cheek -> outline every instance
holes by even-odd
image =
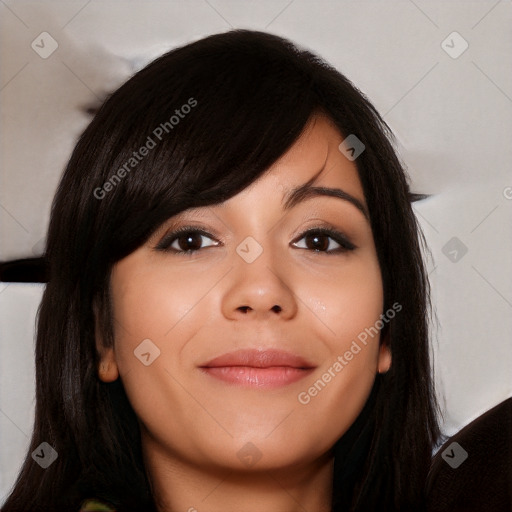
[[[149,266],[137,265],[135,259],[131,262],[128,258],[119,263],[112,274],[112,288],[116,361],[124,387],[131,404],[137,415],[146,425],[152,425],[152,430],[158,430],[158,425],[166,425],[173,430],[169,415],[169,404],[173,404],[173,413],[177,414],[181,404],[185,403],[184,394],[175,370],[188,361],[182,361],[182,351],[200,327],[193,319],[199,314],[205,317],[206,313],[200,300],[211,286],[203,276],[178,274],[162,267],[157,271]]]
[[[192,326],[188,320],[190,312],[198,307],[202,297],[207,293],[211,280],[199,275],[191,275],[163,269],[156,271],[150,267],[142,272],[129,272],[134,265],[128,261],[121,261],[112,277],[113,308],[115,323],[116,358],[121,374],[125,373],[135,366],[137,369],[141,362],[135,356],[139,346],[145,340],[149,340],[162,350],[169,351],[169,338],[173,340],[172,346],[173,358],[178,357],[183,345],[193,334],[193,330],[200,326]],[[166,358],[171,355],[166,353]]]
[[[340,265],[339,270],[331,273],[329,278],[303,284],[308,290],[310,307],[318,324],[317,333],[324,333],[319,338],[325,346],[326,357],[315,378],[305,382],[297,398],[306,416],[315,417],[323,426],[318,432],[329,432],[331,439],[336,439],[346,431],[360,412],[370,392],[377,372],[380,332],[377,327],[383,311],[383,292],[381,274],[377,259],[372,256],[358,260],[353,260],[350,265]]]
[[[341,351],[348,348],[353,340],[373,326],[379,319],[383,311],[383,291],[381,274],[377,259],[372,255],[364,255],[359,259],[354,259],[331,270],[320,278],[311,276],[303,277],[302,291],[298,290],[298,294],[308,298],[306,303],[313,314],[311,317],[313,321],[317,321],[325,334],[322,338],[331,350]]]
[[[164,370],[168,365],[168,360],[178,360],[182,346],[192,334],[185,331],[176,337],[176,332],[187,325],[182,320],[187,317],[187,313],[197,301],[197,292],[190,282],[185,282],[175,276],[164,276],[151,272],[131,273],[128,265],[122,266],[126,262],[122,262],[112,277],[112,288],[114,323],[115,352],[118,369],[133,406],[137,409],[137,403],[142,401],[147,402],[147,396],[154,397],[154,391],[160,386],[165,386],[165,382],[158,382],[161,378],[170,377]],[[172,337],[173,343],[167,341]],[[168,277],[174,280],[168,281]]]
[[[229,268],[224,265],[210,266],[199,270],[198,265],[189,268],[167,265],[161,261],[154,262],[144,254],[135,252],[114,266],[111,278],[111,290],[113,307],[116,362],[124,385],[133,407],[143,417],[151,417],[163,408],[154,404],[159,394],[171,393],[167,398],[176,403],[183,392],[179,382],[172,378],[179,374],[187,373],[193,365],[192,349],[198,332],[219,317],[218,309],[212,308],[209,301],[212,290]]]

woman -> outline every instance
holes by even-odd
[[[108,98],[76,145],[53,203],[46,255],[50,275],[39,312],[36,357],[36,417],[30,450],[4,511],[93,510],[95,498],[117,511],[238,510],[321,511],[422,510],[425,479],[439,432],[428,341],[428,283],[421,253],[421,234],[410,204],[415,199],[391,144],[389,129],[368,100],[342,75],[314,55],[275,35],[239,30],[206,38],[167,53],[139,72]]]

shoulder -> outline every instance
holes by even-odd
[[[79,512],[115,512],[114,508],[96,499],[86,499],[81,505]]]
[[[427,510],[434,512],[489,512],[508,512],[512,510],[512,422],[512,396],[484,413],[446,441],[436,454],[432,463],[427,485]]]

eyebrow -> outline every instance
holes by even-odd
[[[335,197],[348,202],[355,206],[369,221],[369,215],[367,210],[363,203],[358,199],[342,189],[317,186],[312,185],[322,170],[316,174],[307,182],[293,189],[285,196],[283,208],[286,211],[292,208],[297,204],[307,199],[320,196]]]

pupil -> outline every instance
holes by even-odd
[[[185,242],[184,243],[179,245],[181,245],[181,249],[184,250],[196,249],[200,246],[201,242],[201,235],[200,235],[196,233],[194,234],[189,234],[185,235],[180,239]],[[194,247],[190,247],[191,244]]]
[[[322,239],[323,235],[312,235],[311,240],[312,238],[314,249],[317,250],[327,250],[326,243],[325,244],[326,239],[324,238],[323,237],[323,242],[322,244]],[[320,243],[319,241],[320,238]]]

